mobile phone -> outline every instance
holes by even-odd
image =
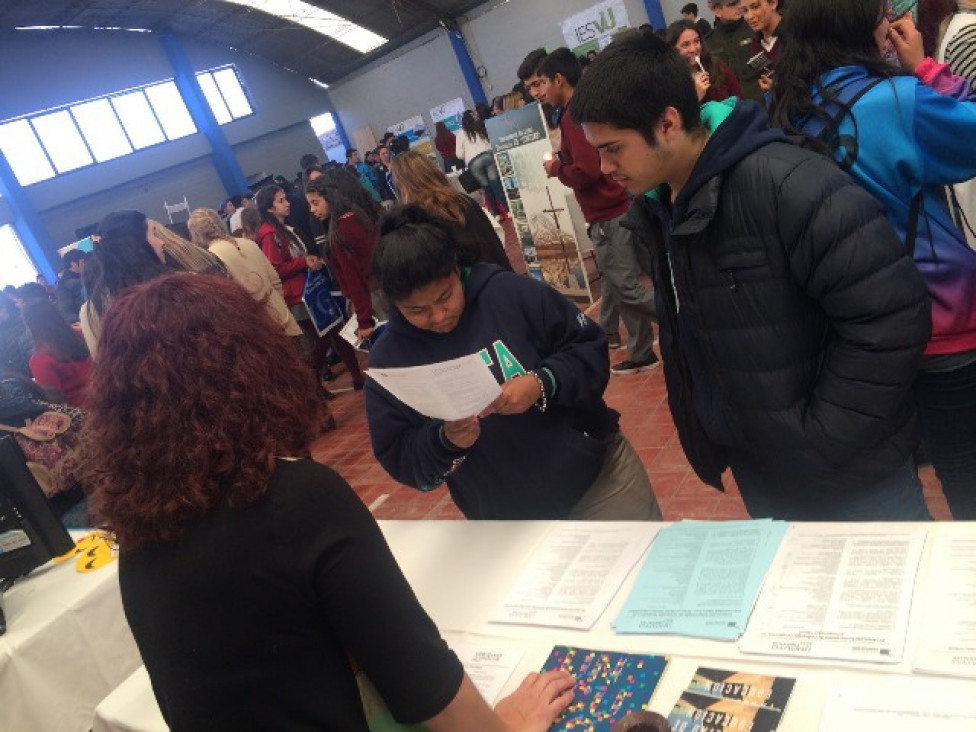
[[[764,51],[761,51],[747,60],[747,65],[756,72],[761,75],[765,75],[771,78],[774,76],[774,68],[771,60]]]

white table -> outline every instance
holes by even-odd
[[[95,706],[141,665],[141,658],[123,614],[115,562],[86,575],[76,571],[74,560],[61,564],[47,564],[16,584],[3,595],[8,632],[0,638],[0,729],[4,732],[82,732],[90,729]]]
[[[608,650],[651,653],[671,656],[671,661],[649,707],[666,716],[698,666],[709,665],[799,678],[780,728],[780,732],[818,731],[822,709],[830,689],[855,683],[896,694],[900,685],[912,682],[911,663],[924,620],[920,613],[913,613],[904,660],[895,666],[876,666],[871,664],[745,655],[739,652],[737,643],[668,636],[619,636],[609,627],[630,591],[640,565],[632,571],[608,609],[590,631],[494,624],[486,622],[490,613],[504,597],[533,551],[553,526],[555,522],[381,521],[380,525],[404,573],[421,602],[449,642],[466,641],[521,646],[525,652],[504,693],[512,690],[526,673],[539,669],[554,645],[561,644]],[[163,732],[166,728],[155,706],[147,676],[136,673],[122,688],[99,705],[94,732]],[[963,695],[976,695],[976,682],[944,678],[940,683],[945,691]],[[916,582],[916,599],[925,592],[929,558],[927,546]],[[662,524],[640,524],[655,533]],[[939,524],[933,523],[930,531],[938,531]]]

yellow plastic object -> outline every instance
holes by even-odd
[[[76,541],[75,547],[67,553],[53,559],[54,563],[61,563],[76,557],[76,569],[80,572],[88,573],[102,567],[118,558],[118,549],[114,534],[99,530],[86,535]]]

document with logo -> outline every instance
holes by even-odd
[[[935,535],[929,560],[928,581],[924,589],[924,628],[915,657],[914,667],[916,671],[955,676],[976,678],[976,529],[971,522],[957,523],[941,523],[934,529]]]
[[[492,705],[497,701],[502,689],[520,662],[524,651],[517,647],[498,645],[487,640],[486,642],[458,642],[450,644],[474,684],[488,703]]]
[[[781,521],[758,520],[717,522],[682,521],[661,530],[649,552],[632,591],[614,622],[615,632],[623,634],[659,634],[682,635],[721,640],[736,640],[742,635],[761,585],[789,524]]]
[[[487,363],[476,353],[456,359],[420,366],[396,368],[369,368],[365,373],[400,401],[421,414],[446,421],[454,421],[477,415],[500,395],[501,390]]]
[[[609,525],[589,522],[566,522],[556,526],[541,544],[501,606],[491,618],[491,622],[559,627],[588,630],[605,610],[627,576],[647,550],[657,530],[655,525],[641,522],[615,522]]]
[[[742,652],[895,664],[902,660],[916,575],[928,530],[923,525],[828,525],[795,524],[789,529],[770,570],[739,648]]]

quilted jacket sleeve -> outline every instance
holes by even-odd
[[[803,433],[807,443],[831,463],[842,464],[879,438],[898,411],[903,409],[931,332],[930,302],[923,280],[885,214],[882,205],[824,158],[812,157],[801,161],[781,183],[778,199],[779,226],[794,277],[808,295],[819,303],[829,321],[831,335],[813,392],[795,427]]]

